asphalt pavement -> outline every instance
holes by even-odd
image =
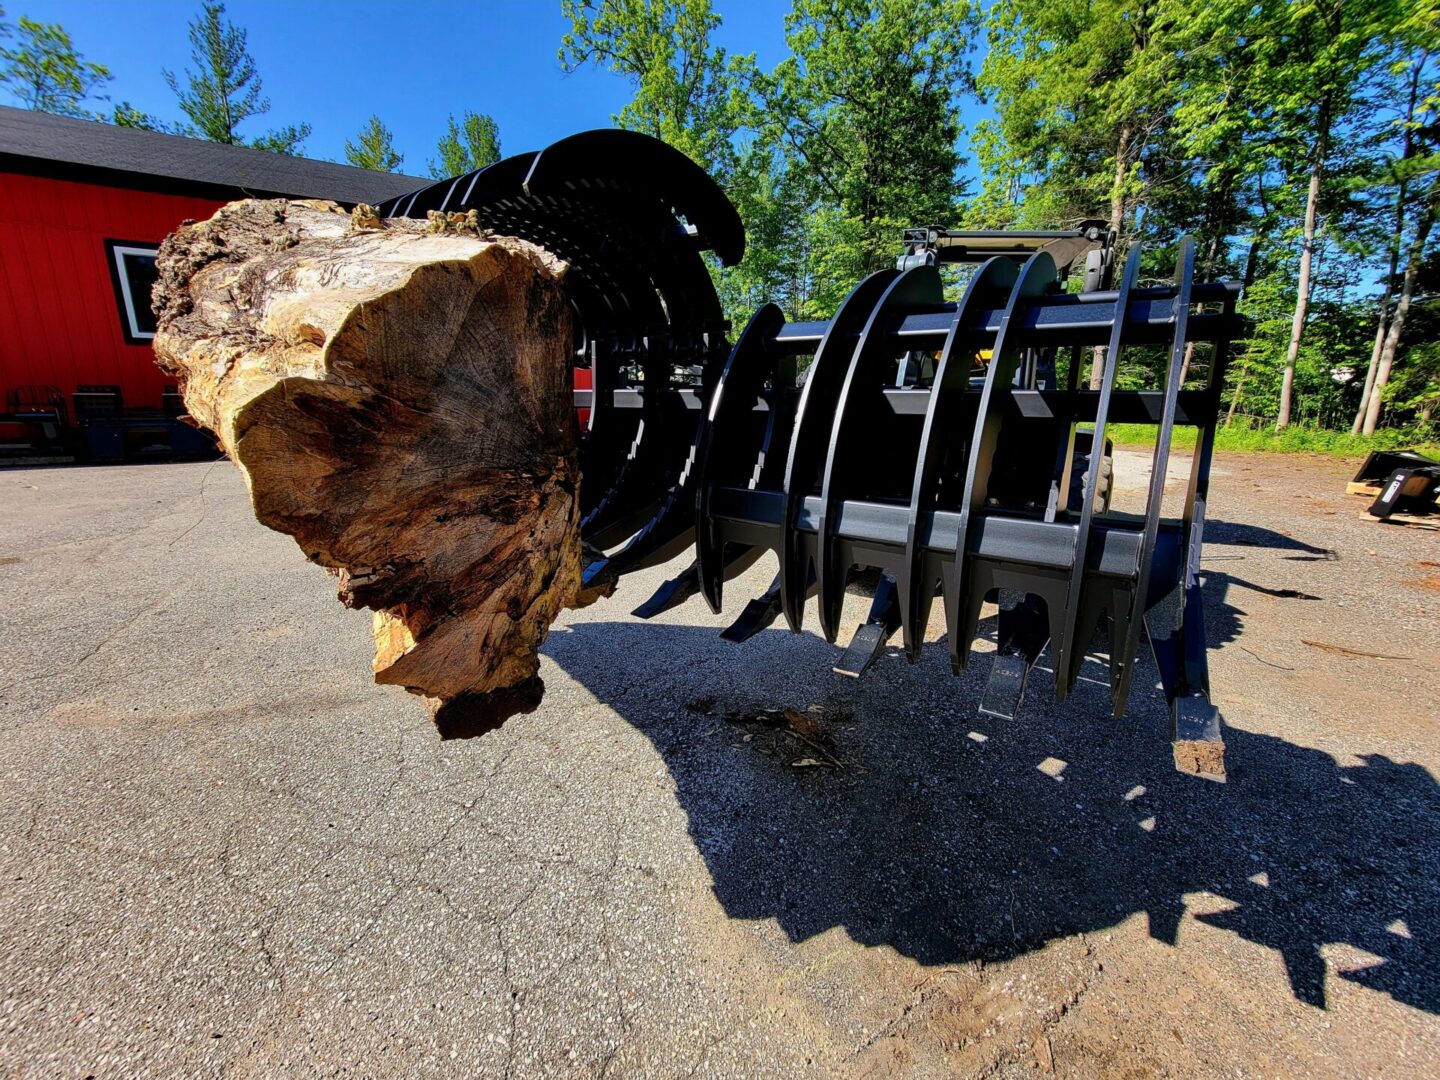
[[[732,646],[699,598],[646,624],[628,614],[675,566],[627,579],[617,597],[563,617],[544,647],[542,705],[477,738],[442,738],[416,697],[370,682],[369,614],[341,608],[330,577],[252,519],[241,475],[228,463],[0,470],[0,1076],[652,1076],[1247,1075],[1427,1076],[1440,1060],[1440,702],[1434,681],[1440,613],[1440,535],[1359,522],[1336,465],[1227,459],[1217,473],[1210,567],[1216,696],[1226,714],[1230,783],[1218,785],[1173,772],[1153,668],[1143,667],[1126,719],[1113,719],[1099,663],[1063,705],[1039,672],[1013,725],[976,718],[988,658],[952,677],[943,644],[912,666],[893,649],[859,682],[834,676],[835,646],[776,628]],[[813,748],[758,714],[783,707],[810,711]],[[726,589],[733,606],[764,588],[773,568],[763,564]]]

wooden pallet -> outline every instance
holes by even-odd
[[[1346,495],[1363,495],[1372,498],[1378,497],[1382,489],[1380,485],[1364,482],[1351,481],[1346,484]]]
[[[1377,518],[1367,512],[1359,514],[1360,518],[1386,524],[1393,524],[1433,531],[1440,531],[1440,514],[1428,515],[1415,515],[1396,512],[1391,513],[1388,518]]]

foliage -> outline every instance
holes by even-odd
[[[188,25],[195,72],[186,69],[184,86],[173,72],[163,71],[164,77],[194,129],[184,132],[219,143],[249,146],[282,154],[296,154],[312,130],[308,122],[274,130],[249,141],[236,130],[247,119],[270,112],[270,101],[262,96],[262,83],[254,60],[247,48],[247,32],[225,19],[225,4],[205,0],[197,18]]]
[[[446,178],[458,176],[477,170],[501,159],[499,128],[492,116],[466,111],[458,125],[453,115],[448,118],[447,131],[438,142],[437,149],[440,156],[438,163],[432,159],[428,166],[430,175],[435,178]]]
[[[116,126],[165,133],[174,133],[173,127],[156,116],[144,112],[128,101],[123,101],[114,106],[110,115],[107,119]]]
[[[93,96],[105,100],[94,92],[114,79],[109,70],[103,65],[87,61],[75,49],[70,35],[58,24],[38,22],[22,16],[17,24],[18,38],[14,45],[0,45],[0,82],[25,108],[79,118],[89,118],[93,115],[83,107],[83,101]],[[7,24],[0,24],[6,30],[0,37],[14,37]]]
[[[1180,235],[1195,235],[1202,274],[1240,280],[1251,332],[1234,350],[1221,405],[1228,415],[1220,446],[1353,452],[1406,439],[1437,438],[1440,386],[1440,0],[794,0],[783,25],[786,52],[773,66],[727,53],[714,0],[561,0],[568,27],[558,52],[566,72],[590,65],[624,79],[632,95],[614,122],[659,137],[689,155],[721,182],[746,224],[748,245],[740,266],[713,270],[722,302],[736,329],[763,303],[776,301],[791,319],[826,317],[864,275],[893,262],[904,226],[1064,227],[1092,217],[1109,221],[1124,248],[1143,242],[1142,278],[1168,275]],[[189,30],[197,74],[166,75],[191,125],[178,131],[292,153],[310,130],[302,124],[249,140],[236,129],[269,109],[243,32],[224,19],[223,5],[207,0]],[[29,106],[82,117],[110,74],[79,56],[62,27],[21,19],[17,34],[0,19],[0,82]],[[435,177],[464,174],[500,158],[499,129],[489,115],[467,112],[449,120],[429,169]],[[397,169],[402,162],[388,130],[375,116],[346,148],[347,160],[368,168]],[[1121,386],[1156,386],[1164,350],[1127,349],[1118,374]],[[101,117],[118,125],[173,130],[123,101]],[[1202,385],[1212,358],[1203,347],[1190,358],[1189,385]],[[960,111],[976,102],[989,107],[968,133]],[[1369,441],[1343,434],[1378,426]]]
[[[785,24],[790,55],[769,73],[753,71],[748,79],[751,101],[748,119],[762,146],[772,146],[793,179],[792,191],[809,213],[813,239],[810,247],[808,308],[832,311],[861,277],[893,261],[901,228],[956,220],[962,195],[959,100],[970,84],[967,40],[975,16],[967,0],[796,0]]]
[[[1440,400],[1440,326],[1434,314],[1433,244],[1428,225],[1439,213],[1440,0],[985,0],[794,0],[784,24],[788,54],[769,71],[714,44],[722,25],[709,0],[563,0],[571,26],[559,53],[568,71],[589,63],[625,77],[635,94],[616,122],[657,135],[684,150],[720,179],[747,225],[748,247],[742,264],[717,275],[721,298],[736,324],[772,299],[792,318],[827,316],[865,274],[891,262],[906,224],[1057,228],[1089,218],[1108,219],[1121,244],[1145,243],[1144,277],[1168,274],[1181,234],[1197,237],[1201,273],[1241,280],[1252,331],[1232,357],[1225,400],[1232,440],[1255,418],[1300,424],[1295,444],[1315,442],[1314,431],[1346,428],[1361,406],[1367,372],[1383,356],[1376,397],[1396,430],[1433,427]],[[1156,350],[1132,349],[1121,360],[1122,385],[1156,385],[1162,361]],[[966,140],[959,107],[972,99],[990,106]],[[967,190],[965,152],[978,164],[979,190]],[[1190,371],[1192,386],[1207,374],[1208,350]],[[984,57],[971,58],[966,43],[983,37]]]
[[[737,128],[734,68],[723,49],[711,45],[711,35],[721,22],[706,0],[561,0],[562,14],[572,26],[563,38],[558,58],[567,73],[590,63],[625,78],[634,89],[634,99],[613,119],[621,127],[642,132],[667,142],[724,180],[736,158],[732,138]]]
[[[1385,428],[1371,436],[1353,435],[1348,431],[1337,431],[1300,422],[1277,432],[1267,417],[1238,417],[1234,423],[1217,431],[1216,450],[1235,452],[1315,453],[1339,457],[1362,457],[1373,450],[1415,449],[1424,454],[1440,457],[1440,443],[1433,429],[1410,427]],[[1107,436],[1118,446],[1134,448],[1153,446],[1156,430],[1153,425],[1114,424],[1107,426]],[[1196,428],[1176,427],[1170,444],[1174,450],[1188,451],[1194,449]]]
[[[977,82],[981,93],[996,105],[997,119],[987,126],[977,149],[987,182],[978,210],[990,220],[1056,227],[1096,215],[1104,205],[1112,228],[1124,235],[1134,224],[1132,213],[1154,184],[1163,182],[1172,172],[1165,136],[1172,118],[1184,62],[1177,3],[1128,0],[999,0],[987,11],[988,50]]]
[[[381,122],[378,116],[372,114],[354,141],[347,140],[345,147],[346,160],[353,166],[383,172],[395,172],[403,162],[403,155],[395,150],[392,131]]]

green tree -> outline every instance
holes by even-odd
[[[1246,41],[1246,61],[1253,92],[1248,102],[1257,121],[1269,129],[1276,148],[1300,152],[1285,162],[1292,183],[1298,188],[1302,177],[1306,194],[1300,230],[1300,252],[1294,303],[1275,426],[1282,429],[1291,422],[1296,364],[1302,347],[1312,294],[1317,237],[1327,207],[1325,196],[1335,189],[1325,183],[1352,144],[1340,138],[1365,102],[1366,78],[1387,58],[1399,18],[1398,6],[1388,0],[1358,3],[1341,0],[1306,0],[1289,4],[1279,0],[1213,0],[1217,8],[1230,15],[1234,33]]]
[[[155,116],[144,112],[127,100],[114,106],[110,115],[106,118],[115,126],[164,133],[172,133],[172,126]]]
[[[490,116],[466,111],[458,125],[453,115],[449,117],[446,132],[436,145],[440,158],[438,163],[432,159],[428,165],[430,175],[435,178],[446,178],[466,174],[499,161],[502,156],[498,123]]]
[[[22,16],[18,23],[18,39],[14,45],[0,46],[0,83],[27,109],[87,119],[94,115],[82,106],[88,98],[106,99],[94,91],[113,80],[110,70],[101,64],[89,62],[75,49],[70,35],[59,24],[38,22]],[[3,37],[13,37],[7,25]]]
[[[773,299],[782,302],[793,315],[805,296],[803,200],[772,143],[753,141],[742,147],[739,132],[748,108],[743,87],[754,66],[752,57],[730,58],[712,39],[722,22],[708,0],[563,0],[562,11],[571,23],[558,55],[567,73],[589,64],[620,76],[633,88],[633,98],[613,119],[619,126],[654,136],[687,155],[724,185],[747,228],[747,246],[741,265],[723,270],[712,264],[722,302],[733,321],[742,321],[758,306]]]
[[[403,155],[396,151],[393,144],[393,134],[380,120],[377,115],[372,115],[354,141],[347,140],[345,147],[346,160],[353,166],[383,172],[395,172],[403,162]]]
[[[860,277],[891,262],[897,250],[900,229],[907,225],[947,223],[955,219],[965,187],[961,180],[959,96],[971,84],[966,43],[974,15],[968,0],[796,0],[786,20],[786,40],[792,54],[769,73],[755,72],[750,81],[754,105],[748,121],[781,154],[810,210],[810,304],[832,310]]]
[[[614,119],[619,126],[649,134],[685,153],[723,181],[736,161],[733,140],[737,127],[735,80],[724,49],[712,45],[711,37],[722,21],[706,0],[562,0],[562,13],[572,27],[563,37],[558,59],[567,73],[589,63],[623,77],[634,87],[634,97]]]
[[[1119,258],[1138,227],[1138,210],[1158,195],[1156,187],[1177,180],[1167,133],[1174,115],[1186,53],[1179,40],[1183,4],[1177,0],[998,0],[986,13],[989,49],[978,76],[979,90],[996,108],[997,120],[981,133],[980,164],[991,180],[981,199],[984,212],[996,217],[1014,216],[1034,226],[1053,227],[1103,213],[1120,242]],[[1097,349],[1090,384],[1098,388],[1103,350]],[[1005,206],[1023,196],[1024,210],[1007,216]]]
[[[246,145],[283,154],[296,154],[312,129],[308,123],[283,127],[249,141],[237,131],[245,120],[270,112],[270,101],[262,96],[262,83],[254,60],[247,49],[247,32],[225,19],[224,3],[205,1],[197,18],[188,25],[195,72],[186,69],[184,86],[173,72],[163,71],[164,77],[199,138],[231,145]]]

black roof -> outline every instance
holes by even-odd
[[[420,178],[361,169],[349,166],[8,107],[0,106],[0,170],[92,182],[141,190],[171,192],[226,199],[279,196],[328,199],[342,203],[378,203],[428,182]]]

